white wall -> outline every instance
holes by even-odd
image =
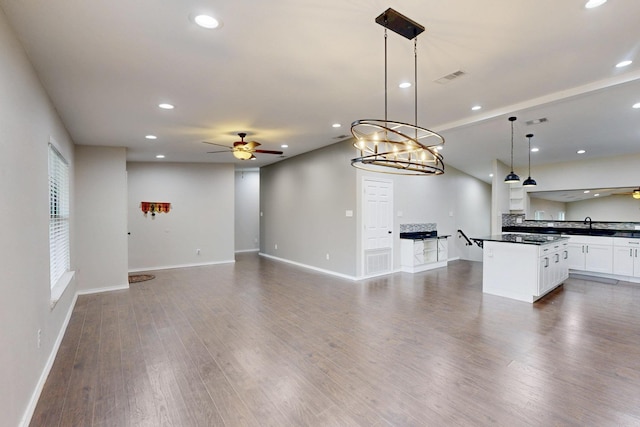
[[[356,273],[356,250],[355,246],[356,224],[356,172],[349,161],[353,153],[349,142],[336,144],[275,163],[261,169],[260,178],[261,231],[260,248],[261,253],[344,275],[354,277]],[[346,209],[354,212],[354,217],[345,217]],[[328,252],[330,260],[325,259]]]
[[[76,186],[77,238],[76,238],[78,253],[77,258],[79,267],[76,272],[79,284],[78,291],[87,292],[128,287],[127,268],[127,195],[126,172],[126,148],[111,147],[77,146],[75,152],[77,165],[75,178]]]
[[[129,244],[129,271],[138,271],[229,262],[234,261],[234,166],[230,164],[200,164],[155,162],[151,163],[127,163]],[[140,208],[141,201],[168,202],[172,204],[170,212],[144,216]]]
[[[567,207],[569,204],[562,202],[553,201],[531,197],[529,200],[528,207],[526,215],[526,219],[535,219],[535,211],[544,211],[544,217],[541,219],[548,220],[559,220],[559,212],[564,212],[567,220],[571,218],[567,214]]]
[[[255,170],[240,170],[235,172],[235,248],[236,252],[245,251],[257,251],[259,247],[260,221],[259,217],[260,203],[260,173],[258,169]]]
[[[531,191],[545,191],[579,189],[628,187],[637,187],[640,182],[640,154],[631,155],[553,164],[539,167],[532,171],[538,185],[531,188]]]
[[[390,174],[377,174],[360,171],[350,166],[350,159],[356,154],[349,140],[307,154],[276,163],[261,170],[261,210],[263,210],[261,251],[270,255],[354,277],[362,276],[360,254],[361,245],[360,239],[361,181],[364,176],[381,177],[392,181],[394,186],[394,269],[400,269],[400,249],[399,231],[401,223],[438,223],[438,233],[451,235],[449,257],[480,261],[482,257],[481,249],[476,246],[468,247],[457,236],[457,229],[462,229],[471,237],[486,236],[490,231],[491,186],[451,167],[441,176],[401,176]],[[353,210],[353,217],[345,217],[345,210]],[[331,259],[325,259],[328,252]]]
[[[502,230],[502,213],[510,213],[509,205],[510,184],[504,183],[504,179],[510,171],[509,167],[496,159],[493,163],[492,193],[491,216],[491,234],[500,234]]]
[[[482,257],[481,249],[476,246],[469,247],[464,245],[464,240],[458,237],[457,230],[461,229],[469,237],[487,236],[490,232],[490,199],[491,187],[485,183],[459,171],[451,166],[446,166],[445,173],[439,176],[407,176],[385,175],[394,181],[394,209],[395,243],[394,266],[397,270],[400,266],[400,252],[399,225],[405,223],[437,223],[438,235],[449,235],[449,258],[453,259],[457,258],[480,261]]]
[[[588,216],[594,221],[612,221],[635,222],[640,222],[640,200],[633,199],[630,195],[611,195],[611,196],[600,198],[593,198],[582,201],[567,203],[567,219],[581,220]]]
[[[19,426],[23,417],[30,418],[35,400],[55,347],[73,303],[76,290],[76,279],[72,281],[54,308],[50,307],[48,224],[49,220],[48,167],[48,142],[52,136],[64,157],[70,162],[71,182],[71,267],[76,268],[75,243],[75,195],[73,186],[74,158],[73,144],[21,46],[7,23],[4,13],[0,10],[0,112],[0,192],[2,199],[0,206],[0,238],[3,243],[0,247],[0,293],[0,414],[0,426]],[[41,347],[37,346],[37,330],[42,329]]]

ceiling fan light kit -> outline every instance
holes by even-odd
[[[256,159],[254,153],[283,155],[283,151],[257,149],[261,144],[255,141],[245,142],[244,139],[247,134],[243,132],[237,134],[242,139],[233,143],[233,148],[225,145],[204,141],[203,142],[208,144],[215,145],[226,148],[226,150],[214,151],[209,153],[231,152],[236,159],[243,160],[251,160]]]
[[[633,198],[636,199],[640,199],[640,188],[633,190],[632,195]]]
[[[351,160],[351,166],[369,171],[403,175],[439,175],[444,173],[443,157],[435,148],[444,144],[444,139],[439,133],[417,126],[417,36],[426,29],[422,26],[394,10],[389,8],[374,20],[385,28],[384,34],[385,69],[384,86],[384,103],[385,113],[384,120],[376,119],[363,119],[354,121],[351,126],[351,132],[355,139],[354,146],[359,152],[360,156]],[[410,40],[414,39],[414,124],[388,120],[387,111],[387,28]]]

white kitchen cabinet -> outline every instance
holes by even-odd
[[[570,269],[587,272],[604,273],[609,274],[613,273],[613,238],[609,237],[587,236],[570,236],[568,247],[568,265]]]
[[[636,277],[640,277],[640,259],[639,255],[640,241],[639,239],[630,239],[614,238],[613,257],[613,273],[617,275]]]
[[[540,246],[538,286],[538,295],[543,295],[556,286],[568,278],[568,242],[563,242],[550,245]]]
[[[442,238],[442,237],[437,239],[437,248],[438,246],[437,255],[437,260],[440,261],[445,261],[445,263],[448,259],[448,242],[447,238]]]
[[[568,247],[566,239],[545,244],[533,244],[485,240],[483,244],[483,292],[527,302],[534,302],[561,284],[568,276]]]
[[[439,250],[439,241],[447,239],[430,238],[428,239],[401,239],[401,271],[414,273],[440,267],[447,266],[447,259],[440,259]]]

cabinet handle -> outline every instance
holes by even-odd
[[[545,266],[543,267],[547,268],[549,265],[549,258],[547,257],[545,257]]]
[[[582,245],[582,253],[585,253],[585,247],[586,246]]]
[[[638,249],[635,249],[635,256],[637,259],[638,255]]]
[[[565,250],[564,253],[564,259],[568,259],[568,251]]]
[[[589,253],[588,248],[588,244],[586,247],[586,253],[588,254]]]
[[[556,261],[554,262],[558,263],[560,259],[560,255],[556,253],[555,255],[556,259]]]
[[[633,250],[634,249],[630,249],[630,257],[633,257],[633,252],[632,254]]]

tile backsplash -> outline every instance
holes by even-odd
[[[414,223],[412,224],[400,224],[400,232],[403,233],[412,232],[416,232],[437,231],[437,223]]]
[[[502,227],[531,227],[548,228],[550,223],[552,223],[554,227],[563,228],[583,228],[588,229],[590,225],[582,221],[564,221],[542,220],[526,220],[524,214],[502,214]],[[640,226],[640,223],[636,222],[605,222],[593,221],[592,226],[593,229],[606,229],[624,231],[634,231],[636,226]]]

